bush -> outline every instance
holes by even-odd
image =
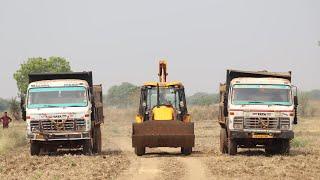
[[[140,88],[130,83],[125,82],[120,85],[117,85],[113,86],[109,89],[107,94],[104,99],[104,103],[108,106],[123,108],[136,107],[138,107],[140,95]]]
[[[298,138],[294,138],[291,142],[291,146],[297,148],[301,147],[305,147],[307,145],[307,141],[303,139]]]
[[[194,95],[187,97],[187,101],[189,105],[194,106],[206,106],[216,104],[218,101],[218,95],[216,94],[212,94],[201,92],[197,93],[194,94]]]
[[[9,103],[9,110],[14,119],[17,120],[21,119],[21,114],[20,103],[15,99],[17,98],[12,98]]]
[[[217,119],[218,115],[218,111],[219,109],[217,105],[212,105],[208,106],[191,106],[189,109],[189,114],[191,114],[192,120],[193,121]]]
[[[9,106],[9,101],[4,99],[0,98],[0,112],[7,110]]]

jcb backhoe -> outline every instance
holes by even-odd
[[[139,111],[135,121],[133,124],[132,137],[132,145],[135,149],[136,155],[141,156],[145,154],[145,148],[148,147],[152,148],[155,147],[181,147],[181,153],[188,155],[192,153],[192,147],[194,147],[195,140],[194,129],[194,125],[191,121],[191,117],[188,113],[187,108],[184,87],[181,82],[167,82],[167,61],[160,61],[159,66],[159,82],[149,82],[144,84],[141,88],[141,93]]]

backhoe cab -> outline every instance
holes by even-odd
[[[133,125],[132,144],[135,149],[135,153],[140,156],[145,154],[145,148],[148,147],[152,148],[155,147],[181,147],[181,152],[186,155],[191,154],[194,143],[195,136],[194,135],[194,124],[190,120],[190,115],[188,114],[185,96],[184,87],[181,82],[166,82],[167,76],[167,63],[164,61],[160,61],[159,66],[159,82],[150,82],[143,85],[141,89],[141,94],[139,112],[136,117],[136,121]]]

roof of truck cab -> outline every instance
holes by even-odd
[[[170,82],[166,82],[162,83],[158,82],[147,82],[142,85],[145,86],[157,86],[159,83],[159,86],[163,87],[176,86],[183,87],[183,84],[181,82],[177,81],[174,81]]]
[[[65,86],[89,86],[88,82],[84,80],[74,79],[59,79],[55,80],[46,80],[36,81],[29,84],[29,88],[36,87],[48,87]]]
[[[258,78],[246,77],[242,77],[240,78],[236,78],[231,81],[231,84],[280,84],[289,85],[291,84],[289,80],[284,78]]]

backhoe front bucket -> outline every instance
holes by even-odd
[[[195,141],[194,128],[194,124],[190,122],[188,123],[176,120],[166,121],[157,121],[151,120],[141,123],[133,123],[132,142],[132,147],[181,147],[190,148],[194,147]]]

